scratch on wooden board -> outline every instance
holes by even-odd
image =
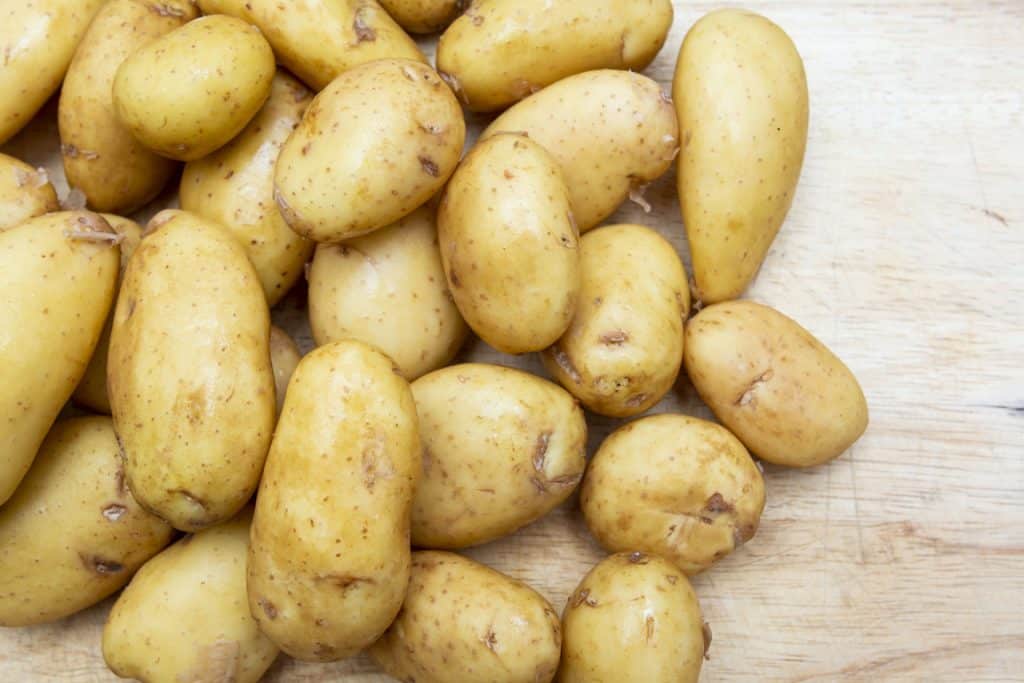
[[[982,210],[984,214],[992,218],[1000,223],[1005,226],[1009,226],[1009,222],[1004,216],[997,212],[984,207]]]
[[[859,554],[859,561],[862,565],[865,561],[863,531],[860,510],[860,502],[857,481],[856,469],[855,448],[852,447],[847,450],[847,457],[850,467],[851,484],[853,499]]]
[[[1000,410],[1008,412],[1012,415],[1019,417],[1024,417],[1024,404],[1017,405],[999,404],[974,404],[973,407],[991,409],[996,410]]]

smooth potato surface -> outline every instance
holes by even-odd
[[[469,0],[380,0],[380,4],[397,23],[408,32],[420,34],[431,33],[442,30],[458,16],[469,3]]]
[[[46,213],[59,210],[57,195],[44,169],[37,169],[9,155],[0,154],[0,232],[16,226],[29,219]]]
[[[302,357],[300,350],[292,338],[282,329],[272,324],[270,332],[270,351],[275,383],[275,392],[278,416],[282,410],[288,384],[293,373]]]

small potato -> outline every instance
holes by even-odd
[[[528,373],[495,365],[474,363],[451,366],[426,375],[412,383],[423,444],[423,476],[415,492],[412,516],[412,543],[418,547],[456,549],[479,544],[507,535],[545,515],[570,495],[582,477],[585,466],[586,424],[582,411],[569,394],[556,385]]]
[[[275,393],[277,405],[277,412],[279,416],[283,406],[288,384],[292,375],[301,359],[302,355],[294,340],[284,330],[272,324],[270,331],[270,351],[275,383]]]
[[[433,551],[413,552],[409,587],[400,615],[369,653],[387,674],[398,679],[420,683],[545,683],[552,680],[558,665],[561,641],[560,625],[556,613],[548,602],[530,587],[481,564],[453,553]]]
[[[189,212],[168,210],[155,215],[124,274],[113,323],[108,362],[108,391],[115,425],[123,447],[127,483],[136,499],[181,530],[194,531],[232,518],[256,490],[274,427],[275,411],[274,381],[269,352],[270,316],[259,281],[241,246],[223,229]]]
[[[145,564],[113,606],[103,632],[102,649],[104,658],[111,670],[119,676],[154,683],[256,683],[275,660],[279,650],[259,629],[249,611],[246,596],[246,569],[251,511],[247,508],[233,520],[184,538]]]
[[[801,467],[819,465],[840,455],[862,435],[868,425],[868,409],[862,389],[851,371],[828,348],[792,319],[769,307],[749,301],[731,301],[705,308],[687,324],[684,360],[687,373],[699,395],[721,421],[755,455],[774,464]]]
[[[614,554],[595,566],[584,578],[569,599],[563,613],[562,623],[564,640],[557,680],[561,683],[620,683],[624,681],[643,681],[647,683],[697,683],[703,658],[710,644],[710,630],[703,621],[699,603],[687,578],[668,562],[660,557],[639,552]]]
[[[248,566],[248,601],[261,630],[287,654],[303,660],[332,661],[353,655],[379,638],[398,613],[407,588],[410,567],[409,522],[413,491],[420,473],[420,450],[416,409],[409,387],[386,356],[360,342],[349,340],[319,347],[304,357],[293,374],[257,498]]]
[[[225,14],[237,17],[258,26],[271,45],[280,63],[316,91],[320,91],[342,72],[367,62],[383,59],[405,59],[427,62],[417,45],[374,0],[306,0],[286,3],[279,0],[198,0],[199,7],[206,14]]]
[[[125,585],[139,566],[171,541],[172,528],[137,504],[125,487],[117,440],[109,417],[86,417],[57,421],[44,442],[31,469],[12,498],[0,510],[0,626],[23,626],[57,620],[93,605]]]
[[[117,117],[140,142],[160,155],[188,162],[203,157],[224,145],[237,135],[256,114],[270,94],[275,65],[272,50],[257,28],[233,17],[216,15],[198,18],[141,47],[122,62],[115,75],[112,92]]]
[[[186,0],[167,1],[160,5],[142,0],[111,0],[100,9],[81,42],[62,85],[58,113],[58,121],[64,169],[69,186],[83,191],[90,208],[98,211],[130,213],[147,203],[160,192],[176,169],[175,163],[150,151],[118,120],[114,110],[112,87],[117,69],[125,59],[137,50],[195,17],[197,13],[193,3]]]
[[[433,207],[424,206],[391,226],[339,244],[318,245],[309,274],[309,315],[313,336],[318,345],[347,338],[357,339],[381,350],[395,362],[404,377],[410,381],[450,362],[466,338],[468,329],[451,298],[441,262]]]
[[[640,550],[654,553],[673,561],[688,576],[703,571],[753,537],[756,532],[765,503],[764,481],[759,469],[740,442],[724,428],[711,422],[682,415],[662,414],[638,420],[621,427],[606,438],[589,465],[582,485],[580,503],[587,525],[599,542],[610,551]]]
[[[84,211],[50,213],[33,218],[0,234],[0,320],[4,321],[0,338],[0,416],[4,416],[0,424],[0,505],[7,501],[28,470],[45,435],[84,374],[114,300],[118,271],[119,252],[116,235],[102,216]]]
[[[57,195],[44,169],[37,169],[9,155],[0,154],[0,232],[12,228],[29,219],[50,212],[58,211],[59,207]]]
[[[429,66],[406,60],[381,60],[353,68],[337,78],[312,101],[302,121],[282,148],[275,175],[276,198],[287,223],[299,234],[321,242],[338,242],[390,225],[417,208],[442,188],[459,161],[465,136],[465,125],[461,109],[450,90]]]
[[[594,69],[614,69],[643,70],[654,58],[665,42],[673,17],[671,0],[595,0],[554,3],[549,0],[476,0],[441,36],[437,49],[437,67],[469,110],[492,111],[502,109],[563,78]]]
[[[411,33],[425,34],[432,33],[442,30],[456,18],[471,0],[380,0],[380,3],[388,13],[402,28]]]
[[[579,237],[570,208],[569,195],[556,162],[541,147],[522,135],[497,135],[475,146],[455,173],[438,209],[438,233],[445,272],[454,300],[469,326],[486,342],[500,351],[516,354],[542,350],[556,341],[565,331],[573,317],[580,287]]]
[[[639,225],[614,225],[586,233],[581,240],[581,286],[578,305],[570,327],[558,341],[544,352],[543,361],[548,371],[589,409],[602,415],[624,417],[639,414],[657,403],[675,382],[682,361],[683,325],[689,311],[689,290],[684,268],[672,245],[653,230]]]

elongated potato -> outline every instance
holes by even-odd
[[[636,415],[656,404],[673,385],[682,362],[683,324],[689,312],[689,289],[684,268],[673,247],[655,231],[639,225],[618,225],[604,227],[585,234],[581,240],[581,286],[578,305],[573,320],[565,334],[542,355],[548,371],[589,409],[600,414],[617,417]]]
[[[545,148],[559,163],[569,192],[573,215],[581,232],[594,227],[613,213],[624,200],[663,174],[670,166],[679,146],[678,125],[672,104],[656,82],[640,74],[613,70],[597,70],[568,77],[527,98],[509,109],[489,125],[480,138],[485,139],[501,132],[522,132]]]
[[[582,411],[569,394],[556,385],[525,372],[495,365],[474,363],[451,366],[426,375],[412,383],[423,444],[423,475],[415,494],[412,518],[412,544],[422,547],[455,549],[482,543],[509,534],[546,514],[570,495],[582,477],[585,465],[586,423]]]
[[[172,527],[140,507],[125,488],[117,440],[109,417],[87,417],[58,421],[45,440],[33,465],[16,493],[0,510],[0,626],[22,626],[60,619],[97,603],[125,585],[139,566],[171,541]]]
[[[133,52],[194,18],[197,13],[193,3],[183,0],[158,3],[145,0],[111,0],[100,9],[81,42],[69,67],[61,89],[58,120],[64,169],[69,185],[83,191],[89,207],[98,211],[130,213],[147,203],[159,193],[176,169],[175,163],[150,151],[118,120],[114,110],[112,87],[118,67]]]
[[[169,209],[154,217],[124,274],[113,323],[108,363],[108,390],[115,425],[124,450],[126,479],[136,499],[181,530],[194,531],[229,519],[238,512],[256,489],[274,426],[275,396],[269,349],[270,315],[256,274],[239,244],[221,228],[191,213]]]
[[[619,683],[623,681],[643,681],[647,683],[697,683],[703,658],[710,644],[710,630],[703,621],[699,603],[686,577],[663,558],[638,552],[614,554],[595,566],[584,578],[567,602],[562,619],[564,644],[557,679],[561,683]]]
[[[693,262],[695,283],[701,299],[708,304],[739,297],[755,276],[792,203],[805,152],[809,114],[807,82],[801,58],[786,32],[764,17],[744,10],[720,10],[706,15],[691,28],[680,49],[672,90],[684,142],[678,164],[679,198]]]
[[[270,351],[275,383],[275,393],[278,416],[282,410],[288,384],[292,375],[301,359],[302,355],[297,345],[287,332],[272,324],[270,332]]]
[[[732,301],[706,307],[687,324],[684,361],[691,383],[719,420],[756,456],[775,464],[802,467],[819,465],[840,455],[862,435],[868,425],[868,408],[863,392],[852,372],[823,344],[801,326],[775,309],[749,301]]]
[[[560,625],[556,613],[548,602],[532,588],[481,564],[453,553],[433,551],[413,552],[409,586],[401,613],[382,638],[368,651],[387,674],[398,679],[420,683],[488,683],[492,681],[507,683],[544,683],[552,680],[558,664],[561,641]]]
[[[576,307],[580,286],[579,237],[570,208],[569,195],[556,162],[541,147],[522,135],[497,135],[477,145],[463,161],[447,188],[438,211],[438,232],[444,269],[455,302],[470,327],[491,346],[508,354],[542,350],[556,341],[568,327]]]
[[[184,538],[145,564],[118,599],[109,615],[103,632],[102,649],[106,664],[119,676],[154,683],[211,682],[256,683],[277,657],[278,649],[259,629],[248,608],[246,597],[246,565],[252,512],[247,508],[232,520]]]
[[[425,58],[416,45],[374,0],[305,0],[299,3],[283,3],[278,0],[197,0],[204,14],[220,13],[238,17],[258,26],[271,45],[280,63],[316,91],[320,91],[342,72],[364,63],[381,59],[407,59],[425,62]]]
[[[82,377],[99,338],[114,297],[118,271],[117,236],[103,218],[87,211],[47,213],[0,233],[0,319],[4,322],[0,339],[0,375],[3,379],[3,389],[0,393],[0,415],[6,416],[0,425],[0,505],[7,501],[29,468],[48,429]]]
[[[641,71],[652,61],[665,42],[673,17],[671,0],[590,0],[586,2],[553,3],[548,0],[478,0],[441,35],[437,50],[437,67],[469,109],[476,111],[497,111],[563,78],[589,70],[609,68]]]
[[[442,30],[461,13],[470,0],[380,0],[380,3],[392,18],[406,31],[419,34],[432,33]]]
[[[275,173],[276,199],[288,224],[298,233],[320,242],[339,242],[389,225],[416,209],[442,188],[460,159],[465,135],[465,125],[461,109],[450,90],[429,66],[406,60],[382,60],[353,68],[337,78],[312,101],[302,121],[282,148]]]
[[[318,246],[309,275],[309,315],[313,337],[319,345],[347,338],[358,339],[379,349],[389,356],[410,381],[449,362],[464,342],[468,329],[452,299],[445,278],[440,256],[433,207],[422,207],[391,226],[343,243]]]
[[[37,169],[9,155],[0,154],[0,232],[16,226],[29,219],[46,213],[59,210],[57,195],[44,169]]]
[[[329,661],[351,656],[377,639],[396,616],[405,594],[410,568],[409,521],[413,491],[420,472],[420,449],[415,405],[409,387],[386,356],[362,343],[350,340],[321,346],[303,358],[292,377],[257,499],[248,567],[248,596],[250,608],[262,631],[290,656],[306,660]]]

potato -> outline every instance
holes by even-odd
[[[744,10],[721,10],[706,15],[691,28],[680,49],[672,90],[684,142],[678,164],[678,185],[680,202],[691,253],[697,290],[704,303],[714,303],[739,297],[756,274],[791,205],[804,158],[808,124],[808,91],[802,60],[787,34],[766,18]]]
[[[409,522],[413,491],[421,469],[416,410],[409,387],[386,356],[360,342],[349,340],[319,347],[303,358],[292,377],[258,494],[248,566],[248,600],[261,630],[288,654],[299,659],[325,661],[341,659],[360,651],[379,637],[396,616],[405,594],[410,568]]]
[[[275,179],[277,201],[288,224],[300,234],[320,242],[341,241],[389,225],[416,209],[442,188],[460,159],[465,135],[464,117],[453,94],[429,66],[406,60],[381,60],[353,68],[337,78],[314,99],[299,125],[285,143],[277,163]]]
[[[686,577],[663,558],[639,552],[614,554],[600,562],[586,575],[569,599],[563,613],[563,649],[557,680],[561,683],[615,683],[632,680],[648,683],[694,683],[698,680],[703,658],[710,644],[710,631],[703,621],[699,603]]]
[[[635,550],[654,553],[670,560],[689,576],[701,572],[754,536],[766,501],[762,474],[741,443],[723,427],[711,422],[682,415],[662,414],[640,419],[621,427],[606,438],[591,461],[581,489],[580,505],[588,527],[603,547],[612,552]]]
[[[658,402],[675,382],[682,361],[683,325],[689,311],[689,290],[685,271],[673,246],[653,230],[639,225],[613,225],[587,233],[581,240],[581,285],[578,306],[569,328],[561,338],[543,353],[544,365],[551,374],[589,409],[602,415],[625,417],[643,412]]]
[[[585,465],[586,424],[582,410],[567,392],[554,384],[525,372],[495,365],[472,363],[447,367],[420,378],[412,384],[423,444],[423,476],[416,490],[412,515],[412,541],[415,546],[454,549],[483,543],[511,533],[548,513],[571,494],[581,479]]]
[[[502,109],[547,86],[569,76],[590,70],[608,68],[640,71],[650,64],[665,42],[673,17],[671,0],[591,0],[587,2],[553,3],[549,0],[478,0],[442,34],[437,47],[437,67],[466,106],[473,111],[492,111]]]
[[[451,298],[442,268],[433,207],[422,207],[391,226],[340,244],[318,245],[309,274],[309,317],[313,336],[318,345],[347,338],[357,339],[381,350],[395,362],[406,379],[412,380],[451,361],[466,338],[468,329]]]
[[[639,74],[613,70],[598,70],[569,77],[550,86],[513,106],[489,125],[480,138],[485,139],[501,132],[522,132],[547,149],[560,165],[569,194],[574,218],[581,232],[593,228],[613,213],[628,195],[643,203],[639,192],[668,169],[678,148],[678,129],[674,108],[657,83]]]
[[[58,121],[64,170],[69,185],[82,191],[90,207],[98,211],[130,213],[147,203],[160,192],[177,168],[175,162],[151,152],[115,116],[112,87],[117,69],[125,59],[137,50],[195,17],[198,12],[189,0],[169,1],[157,7],[153,3],[140,0],[111,0],[100,9],[83,38],[67,72],[61,91],[58,113]]]
[[[7,142],[33,117],[60,85],[77,46],[95,13],[107,0],[32,0],[27,2],[5,2],[0,10],[0,53],[4,56],[0,68],[0,144]]]
[[[556,162],[538,145],[522,135],[498,135],[476,145],[458,169],[447,188],[438,211],[438,232],[445,273],[455,302],[470,327],[491,346],[506,353],[536,352],[554,343],[567,328],[575,311],[580,285],[579,237],[569,205],[569,195]]]
[[[49,213],[26,221],[0,234],[0,320],[4,320],[0,340],[0,375],[3,379],[3,389],[0,393],[0,415],[5,416],[0,426],[0,505],[7,501],[29,468],[48,429],[82,377],[99,338],[115,294],[119,254],[116,235],[104,219],[87,211]]]
[[[0,626],[22,626],[57,620],[95,604],[125,585],[135,570],[171,540],[172,527],[140,507],[126,490],[116,437],[109,417],[82,417],[57,422],[42,445],[34,464],[13,497],[0,510]]]
[[[423,551],[414,553],[408,591],[401,613],[385,634],[370,650],[370,654],[387,674],[398,679],[420,683],[535,683],[551,681],[558,664],[561,639],[559,620],[551,605],[531,587],[474,561],[449,552]]]
[[[155,215],[125,272],[114,316],[108,362],[108,391],[114,422],[124,450],[127,483],[138,501],[180,529],[191,532],[229,519],[241,509],[257,486],[274,427],[275,398],[269,348],[269,312],[255,272],[240,245],[221,228],[189,212],[170,210]]]
[[[769,307],[749,301],[733,301],[707,307],[687,324],[684,360],[687,373],[696,390],[718,418],[754,454],[770,463],[798,467],[815,466],[839,456],[861,436],[869,423],[866,399],[854,375],[828,348],[793,320]]]
[[[442,30],[461,13],[470,0],[380,0],[380,4],[399,25],[408,32],[421,34],[432,33]]]
[[[0,153],[0,232],[16,226],[29,219],[50,212],[59,210],[57,195],[44,168],[37,169],[11,156]]]
[[[272,50],[257,28],[233,17],[218,15],[198,18],[134,51],[118,68],[113,83],[113,100],[117,118],[143,144],[163,156],[184,161],[199,159],[219,148],[236,136],[256,114],[269,96],[275,69]]]
[[[277,411],[278,416],[282,410],[288,384],[293,373],[301,359],[302,355],[294,340],[283,329],[271,324],[270,335],[270,350],[272,366],[274,374]]]
[[[277,0],[197,0],[204,13],[233,15],[258,26],[270,43],[280,63],[315,90],[320,91],[344,71],[370,61],[392,58],[427,61],[416,45],[374,0],[305,0],[299,3],[284,3]]]

